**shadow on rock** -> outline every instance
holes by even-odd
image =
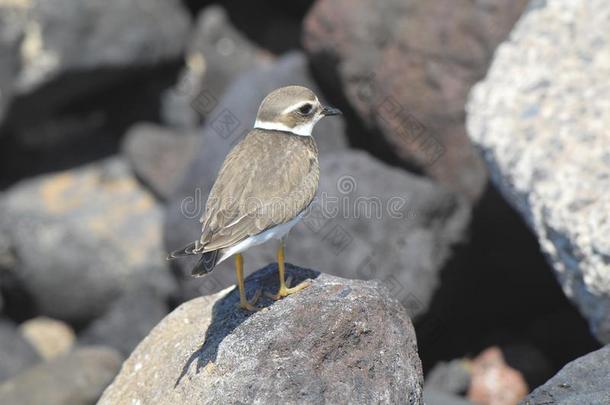
[[[201,347],[190,356],[175,384],[176,388],[190,368],[193,362],[197,361],[196,368],[197,373],[210,363],[215,363],[219,346],[226,336],[230,335],[236,328],[255,313],[238,308],[239,300],[239,290],[235,287],[233,290],[214,304],[212,311],[212,321],[206,333],[205,340]],[[278,265],[275,263],[247,277],[245,281],[246,295],[249,299],[255,295],[257,290],[262,289],[261,296],[256,305],[262,309],[269,307],[276,302],[265,294],[275,294],[279,287]],[[286,262],[286,276],[292,287],[308,279],[316,279],[320,274],[319,272],[295,267]]]

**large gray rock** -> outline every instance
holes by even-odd
[[[298,281],[308,278],[314,278],[310,287],[273,304],[266,298],[263,303],[267,308],[254,314],[237,308],[238,294],[235,290],[195,299],[182,305],[164,319],[136,349],[125,363],[115,381],[104,393],[99,404],[144,403],[148,404],[281,403],[317,404],[322,403],[388,403],[421,404],[423,379],[414,330],[405,310],[379,283],[341,279],[288,265],[288,272]],[[264,287],[265,291],[274,292],[277,287],[276,265],[270,265],[247,279],[247,289],[250,296],[258,288]]]
[[[6,117],[10,127],[28,132],[44,132],[35,126],[55,113],[65,112],[66,107],[83,95],[98,91],[135,73],[139,68],[155,66],[179,57],[184,47],[190,24],[190,18],[179,0],[92,0],[84,2],[76,0],[33,0],[29,1],[0,1],[0,55],[2,62],[0,69],[0,121],[2,117],[2,110],[10,104],[12,113]],[[33,134],[33,138],[44,138],[44,134],[39,135]]]
[[[0,381],[3,381],[36,364],[41,360],[35,349],[19,332],[14,324],[4,319],[0,319]]]
[[[151,123],[139,123],[130,128],[126,134],[122,144],[122,150],[136,176],[158,196],[163,199],[169,198],[174,190],[185,176],[190,163],[196,155],[201,143],[201,136],[193,131],[183,133]]]
[[[223,95],[225,90],[238,75],[255,67],[263,65],[271,60],[271,55],[267,54],[261,50],[232,25],[226,12],[220,5],[210,5],[199,13],[196,24],[191,33],[187,47],[186,64],[179,76],[178,82],[164,94],[162,101],[162,118],[166,124],[180,128],[189,129],[198,127],[203,117],[208,116]]]
[[[141,287],[126,293],[112,304],[106,313],[92,322],[79,336],[79,342],[87,344],[93,344],[107,346],[114,348],[127,357],[136,346],[168,312],[168,307],[163,297],[156,292],[148,288]]]
[[[304,54],[293,52],[281,58],[271,66],[253,69],[241,75],[230,87],[214,109],[206,123],[200,147],[184,178],[178,185],[168,206],[165,227],[165,242],[169,251],[187,244],[199,237],[201,228],[198,220],[203,213],[206,200],[221,165],[229,151],[252,129],[260,103],[266,95],[276,88],[291,84],[297,84],[309,87],[322,97],[310,76]],[[338,116],[320,122],[313,130],[321,155],[348,147],[344,121]],[[190,272],[191,264],[186,260],[177,264],[186,272]]]
[[[552,378],[543,385],[537,388],[519,404],[524,405],[536,405],[540,404],[561,405],[606,404],[610,403],[610,387],[608,383],[610,379],[610,344],[603,348],[572,361],[564,367]]]
[[[380,131],[395,155],[416,166],[448,187],[475,199],[481,195],[486,181],[484,165],[469,141],[464,128],[464,107],[470,87],[483,76],[495,48],[507,35],[528,0],[492,0],[482,1],[460,0],[396,0],[377,2],[362,0],[318,0],[310,11],[304,24],[304,44],[321,76],[344,94],[348,101],[366,124]]]
[[[102,347],[88,347],[79,349],[48,362],[36,366],[12,379],[0,384],[0,404],[21,405],[44,404],[51,405],[87,405],[95,403],[104,389],[113,379],[120,367],[122,357],[113,350]]]
[[[17,42],[20,49],[18,65],[14,85],[15,91],[20,94],[28,93],[63,74],[98,69],[155,64],[179,55],[183,48],[190,22],[188,15],[178,0],[94,0],[83,2],[72,0],[34,0],[30,1],[10,1],[0,3],[1,14],[11,16],[3,30]]]
[[[499,48],[487,78],[473,90],[468,108],[468,127],[471,138],[479,145],[490,169],[493,181],[507,199],[525,219],[536,234],[564,290],[588,320],[595,335],[603,342],[610,342],[610,194],[610,134],[607,129],[610,125],[610,112],[607,101],[610,97],[610,88],[606,85],[610,70],[610,4],[604,1],[574,2],[566,0],[550,0],[545,2],[535,0],[512,34],[510,40]]]
[[[162,211],[151,194],[142,189],[123,161],[114,158],[80,168],[27,180],[9,189],[0,202],[0,230],[9,242],[1,245],[4,250],[0,255],[12,256],[12,265],[8,272],[33,300],[40,313],[58,319],[78,322],[88,320],[104,312],[111,301],[121,293],[144,283],[150,284],[166,295],[173,289],[173,281],[167,270],[161,242]]]
[[[388,282],[396,298],[403,302],[413,317],[424,312],[439,282],[440,271],[452,256],[455,246],[464,241],[470,217],[470,209],[463,199],[423,178],[383,164],[364,152],[343,151],[324,155],[321,159],[321,177],[318,195],[303,219],[291,232],[287,238],[286,255],[291,262],[318,268],[322,271],[346,278],[379,279]],[[200,292],[216,291],[235,282],[231,259],[217,267],[211,275],[202,279],[190,279],[184,283],[190,287],[197,286]],[[252,270],[274,261],[276,243],[271,242],[251,249],[245,253],[246,268]],[[191,232],[187,237],[196,238],[201,226],[194,218],[188,225]]]

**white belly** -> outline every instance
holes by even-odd
[[[295,225],[301,220],[304,213],[304,210],[292,220],[283,224],[271,228],[259,234],[250,237],[229,248],[225,249],[222,253],[220,258],[217,263],[220,263],[235,254],[243,252],[250,248],[264,243],[273,238],[276,239],[280,239],[286,235],[290,230]]]

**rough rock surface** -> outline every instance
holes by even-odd
[[[182,305],[164,319],[136,349],[125,363],[115,381],[103,394],[99,405],[131,403],[161,404],[170,403],[194,404],[231,403],[392,403],[421,404],[423,378],[413,327],[403,307],[379,283],[341,279],[288,265],[288,273],[295,276],[295,281],[314,278],[309,288],[272,304],[267,298],[261,304],[269,307],[255,314],[237,309],[238,295],[235,290],[195,299]],[[277,287],[276,265],[270,265],[247,279],[247,289],[250,297],[259,286],[272,293]]]
[[[200,147],[184,178],[178,186],[168,206],[164,234],[167,249],[172,250],[187,244],[200,236],[201,227],[198,221],[203,212],[208,195],[221,165],[229,151],[252,129],[260,102],[270,92],[279,87],[291,84],[299,84],[309,87],[322,97],[310,76],[304,54],[293,52],[279,59],[273,65],[263,68],[256,68],[241,75],[230,87],[222,98],[217,103],[208,120],[203,131],[203,139]],[[315,128],[313,133],[319,148],[321,155],[347,147],[347,140],[344,123],[341,117],[333,117],[321,121]],[[190,263],[187,261],[175,262],[190,275]]]
[[[440,271],[454,252],[454,246],[464,241],[471,213],[463,199],[425,179],[386,165],[363,152],[343,151],[321,156],[321,177],[318,195],[300,223],[296,225],[286,239],[286,255],[291,262],[316,268],[324,272],[347,278],[378,279],[387,282],[394,296],[405,304],[413,317],[424,312],[438,284]],[[217,291],[236,282],[231,259],[217,267],[212,274],[201,280],[189,279],[185,284],[198,287],[203,292]],[[264,245],[255,247],[245,253],[245,268],[253,270],[275,260],[276,241],[271,241]],[[196,232],[187,236],[196,238],[201,226],[196,220],[191,220],[189,225]]]
[[[458,0],[397,0],[378,2],[362,0],[321,0],[316,2],[306,18],[304,32],[304,46],[311,55],[314,64],[331,85],[339,87],[361,118],[370,126],[380,129],[386,141],[390,143],[398,156],[418,166],[451,189],[459,191],[474,199],[482,193],[486,178],[484,166],[468,139],[464,126],[464,106],[470,87],[483,76],[496,45],[504,40],[528,0],[504,0],[482,1]]]
[[[610,404],[610,388],[608,384],[610,380],[610,344],[603,348],[575,360],[568,364],[552,378],[543,385],[536,389],[522,401],[520,405],[537,405],[541,404],[556,405]]]
[[[49,318],[43,317],[38,317],[26,321],[19,326],[20,332],[31,345],[36,349],[40,356],[46,360],[52,359],[69,351],[73,345],[76,339],[74,332],[71,327],[63,322]]]
[[[43,404],[52,405],[87,405],[95,403],[104,389],[113,379],[120,367],[121,359],[120,355],[113,350],[102,347],[81,348],[46,363],[42,363],[11,379],[0,384],[0,403],[4,404],[19,405]]]
[[[13,255],[13,266],[8,270],[34,301],[41,314],[62,320],[83,321],[101,314],[119,293],[144,282],[152,284],[167,294],[173,287],[173,281],[166,268],[161,241],[162,212],[151,194],[142,189],[123,161],[115,158],[80,168],[27,180],[9,189],[0,202],[0,230],[9,241],[0,255]]]
[[[610,194],[610,132],[610,109],[607,101],[610,97],[610,88],[607,84],[610,73],[610,5],[607,1],[572,2],[568,0],[550,0],[545,2],[535,0],[512,34],[510,40],[499,48],[487,78],[474,89],[468,107],[468,128],[471,137],[481,148],[494,182],[506,198],[522,215],[537,235],[541,246],[554,268],[565,293],[573,300],[588,320],[595,335],[603,342],[610,343]]]
[[[220,5],[210,5],[201,11],[198,16],[196,24],[191,33],[186,52],[186,65],[180,74],[178,81],[175,86],[164,94],[162,114],[164,122],[169,125],[180,128],[189,129],[198,127],[202,117],[206,117],[214,108],[212,104],[220,99],[233,79],[241,73],[270,61],[271,57],[262,51],[232,25],[225,10]],[[211,104],[202,104],[201,101],[207,101]]]
[[[40,358],[31,344],[20,335],[15,325],[11,322],[0,318],[0,381],[3,381],[15,375],[40,361]]]
[[[122,147],[123,152],[136,176],[158,196],[164,199],[170,197],[173,190],[184,177],[191,161],[200,147],[201,136],[195,132],[179,133],[167,128],[150,123],[140,123],[132,127],[125,136]]]

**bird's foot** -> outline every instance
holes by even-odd
[[[290,285],[292,277],[288,277],[285,284],[281,284],[279,289],[276,294],[272,294],[266,293],[266,296],[274,300],[278,300],[309,287],[311,284],[310,280],[306,280],[295,286],[296,287],[289,288],[288,285]]]
[[[255,294],[253,298],[249,301],[244,297],[240,297],[240,302],[235,305],[239,307],[240,308],[248,311],[255,312],[260,310],[263,309],[255,306],[259,299],[261,295],[262,290],[258,289]]]

